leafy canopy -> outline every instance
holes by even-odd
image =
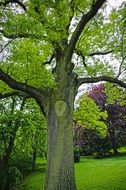
[[[89,98],[87,94],[84,94],[79,100],[79,104],[75,111],[74,116],[77,123],[81,125],[85,128],[89,128],[95,130],[99,135],[104,136],[105,136],[107,131],[107,127],[105,123],[106,117],[107,119],[107,114],[106,112],[102,112],[98,107],[94,101],[90,98]]]

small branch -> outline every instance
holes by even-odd
[[[14,38],[12,39],[8,42],[7,41],[7,45],[6,43],[5,45],[0,51],[1,54],[5,48],[16,38]]]
[[[82,60],[84,66],[87,67],[87,66],[85,62],[85,56],[81,50],[76,49],[75,52],[78,56],[81,56]]]
[[[76,9],[77,10],[83,15],[84,15],[83,11],[81,11],[77,6]]]
[[[5,8],[8,4],[12,3],[16,3],[17,4],[24,9],[25,12],[27,10],[25,5],[21,2],[18,0],[5,0],[4,2],[0,2],[0,6],[5,6]]]
[[[102,55],[106,55],[112,53],[114,51],[112,50],[104,52],[97,52],[91,53],[87,56],[89,56]]]
[[[107,76],[100,76],[98,77],[90,77],[82,78],[78,78],[78,87],[83,84],[88,83],[94,83],[102,81],[106,81],[112,83],[118,84],[120,86],[124,88],[126,88],[126,83],[125,83],[122,81],[116,78],[111,77]]]
[[[51,64],[52,61],[55,56],[55,54],[53,53],[50,58],[49,61],[44,62],[43,65]]]
[[[122,73],[123,73],[122,68],[124,61],[126,58],[126,56],[124,54],[124,36],[126,29],[124,28],[123,30],[121,42],[122,46],[121,47],[121,57],[122,59],[120,64],[118,73],[117,78],[119,78]]]
[[[102,52],[98,51],[98,52],[91,53],[87,55],[86,56],[90,56],[101,55],[105,55],[109,54],[113,52],[113,50],[109,50],[111,51]],[[81,56],[83,63],[83,64],[86,68],[87,66],[85,62],[85,56],[83,53],[81,50],[76,49],[75,52],[78,56]]]
[[[126,69],[121,70],[123,69],[122,68],[124,61],[126,58],[125,56],[123,59],[122,57],[122,60],[120,64],[118,73],[117,78],[119,78]]]

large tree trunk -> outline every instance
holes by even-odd
[[[73,78],[69,78],[66,82],[64,78],[60,84],[60,81],[57,89],[51,93],[48,110],[48,143],[47,164],[46,177],[45,186],[45,190],[76,190],[75,178],[74,167],[73,143],[73,126],[72,128],[73,120],[73,114],[74,102],[76,91],[76,85],[71,81],[75,81]]]

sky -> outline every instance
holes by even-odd
[[[108,2],[110,5],[111,6],[116,7],[122,3],[122,0],[108,0]]]

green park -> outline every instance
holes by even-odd
[[[0,190],[126,190],[126,4],[125,0],[31,0],[0,0]]]

